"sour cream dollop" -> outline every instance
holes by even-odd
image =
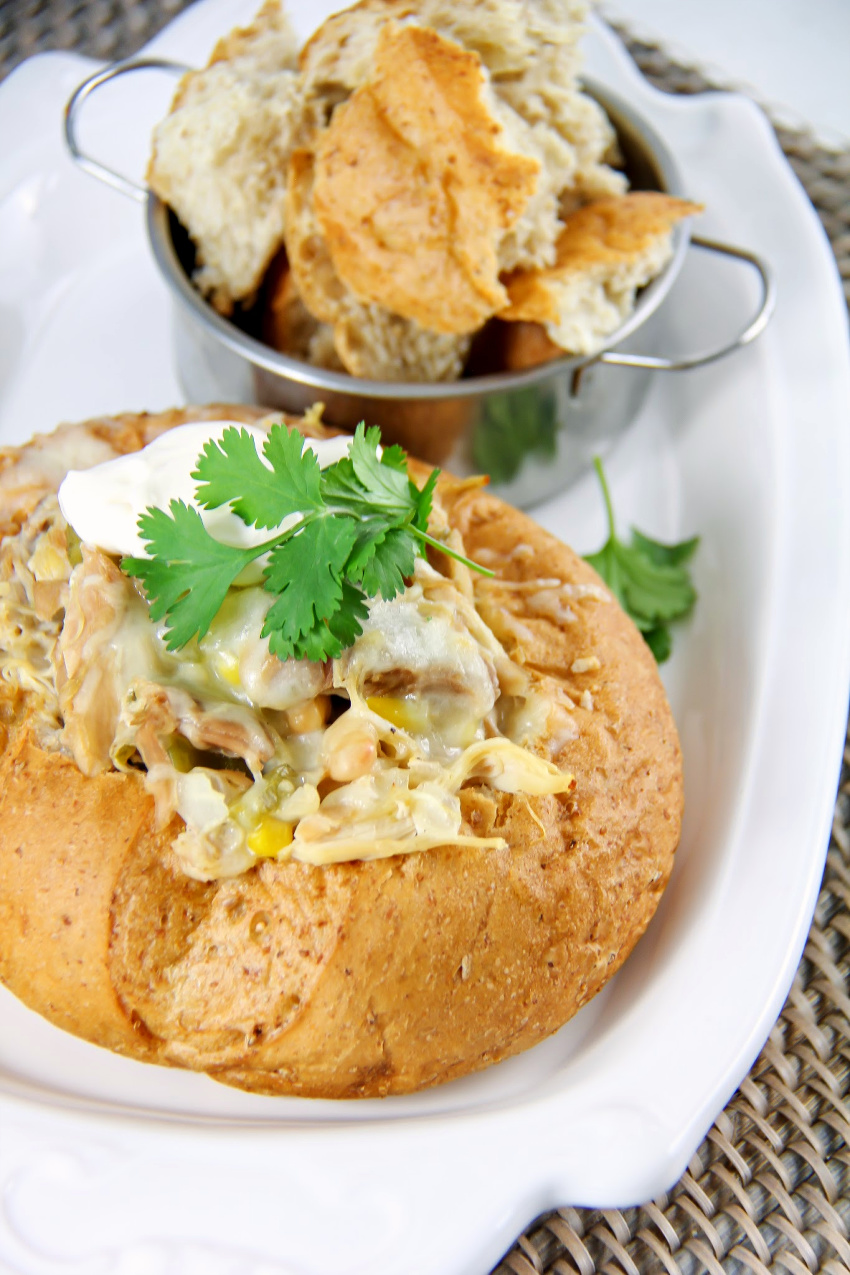
[[[83,543],[116,555],[145,556],[146,543],[139,534],[138,519],[150,506],[167,510],[172,499],[179,499],[198,509],[210,534],[223,543],[249,548],[262,543],[274,535],[274,530],[249,527],[226,506],[213,510],[200,510],[195,500],[196,480],[191,476],[207,441],[219,441],[228,426],[246,431],[255,439],[260,458],[265,465],[262,448],[268,432],[256,426],[224,419],[186,424],[164,432],[143,449],[81,471],[69,471],[58,491],[61,513]],[[307,446],[315,452],[323,469],[348,454],[351,438],[344,435],[328,439],[306,439]],[[281,523],[281,529],[298,521],[298,514]]]

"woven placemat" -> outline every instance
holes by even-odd
[[[632,1275],[668,1272],[672,1275],[752,1273],[756,1275],[850,1275],[850,1110],[846,1102],[850,1078],[850,743],[847,744],[824,879],[807,946],[785,1007],[753,1069],[708,1134],[682,1178],[669,1193],[643,1206],[624,1210],[560,1208],[530,1226],[498,1266],[494,1275]],[[182,0],[4,0],[0,4],[0,79],[26,57],[45,49],[71,49],[104,59],[129,56],[186,5]],[[780,144],[819,213],[834,250],[850,303],[850,150],[826,151],[808,134],[777,128]],[[661,90],[692,94],[713,87],[695,70],[672,63],[661,50],[623,35],[642,72]]]

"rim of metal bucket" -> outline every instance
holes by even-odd
[[[376,381],[318,368],[274,350],[217,313],[195,288],[180,262],[172,240],[169,207],[146,187],[112,170],[84,152],[77,139],[76,127],[82,103],[96,90],[114,78],[138,70],[162,70],[182,75],[190,68],[160,59],[131,59],[100,70],[80,85],[68,102],[65,113],[65,137],[71,156],[83,170],[146,206],[148,236],[156,264],[178,303],[202,326],[233,353],[273,375],[313,389],[367,398],[423,401],[470,397],[522,388],[559,375],[570,376],[575,390],[585,369],[600,363],[656,370],[684,370],[707,365],[750,343],[764,330],[775,306],[775,292],[771,268],[757,255],[740,248],[691,235],[688,222],[679,222],[673,229],[674,253],[662,272],[639,293],[634,311],[610,336],[601,350],[591,355],[565,355],[520,372],[500,372],[440,383]],[[710,351],[679,360],[617,351],[617,347],[656,311],[676,281],[690,244],[732,257],[754,267],[761,279],[761,294],[755,315],[734,339]],[[624,126],[640,141],[648,158],[660,172],[665,193],[682,198],[683,186],[678,167],[667,146],[651,125],[617,94],[588,78],[583,87],[603,108],[616,126]]]

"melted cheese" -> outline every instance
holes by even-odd
[[[536,796],[570,792],[574,779],[529,749],[547,730],[550,705],[529,691],[528,676],[512,662],[474,604],[472,586],[443,576],[420,559],[412,585],[393,601],[373,600],[361,634],[333,665],[275,658],[261,632],[272,598],[252,584],[234,588],[204,638],[175,655],[166,649],[163,626],[153,624],[141,595],[108,558],[86,547],[70,583],[71,602],[83,611],[83,590],[94,604],[99,591],[111,621],[80,634],[81,652],[72,651],[73,631],[63,634],[65,656],[79,663],[80,688],[91,678],[93,704],[108,686],[102,702],[116,705],[117,725],[104,733],[112,743],[104,760],[125,768],[143,758],[160,820],[178,812],[187,825],[174,844],[185,873],[202,881],[238,875],[263,858],[292,858],[314,864],[378,858],[450,845],[503,847],[502,837],[476,837],[463,827],[460,788],[474,779],[500,791]],[[81,539],[98,538],[116,553],[138,550],[128,531],[144,503],[165,503],[164,491],[137,481],[128,456],[106,477],[122,511],[112,532],[88,526],[68,507]],[[203,443],[223,422],[173,442],[174,456],[189,457],[187,475]],[[85,694],[75,703],[66,696],[66,734],[69,741],[85,717]],[[85,503],[97,502],[97,475]],[[134,493],[122,506],[124,481]],[[336,711],[328,717],[329,696],[336,696]]]
[[[127,770],[143,759],[160,821],[177,812],[187,825],[174,846],[186,874],[204,880],[237,875],[268,856],[320,864],[424,851],[440,845],[503,847],[501,837],[473,837],[463,826],[459,789],[473,779],[506,792],[534,795],[570,792],[573,778],[533,752],[539,739],[552,740],[552,697],[530,691],[528,675],[511,660],[473,602],[473,586],[464,574],[449,579],[419,559],[412,586],[393,601],[374,600],[362,636],[332,665],[274,658],[261,632],[271,599],[262,588],[235,587],[203,640],[175,654],[166,649],[163,625],[153,624],[141,593],[106,555],[74,540],[73,571],[54,497],[23,535],[8,541],[0,573],[0,617],[21,628],[20,655],[8,654],[2,675],[27,686],[20,664],[42,695],[58,691],[65,722],[60,741],[88,774],[112,765]],[[227,424],[219,422],[189,436],[190,469],[204,440]],[[568,704],[561,713],[558,749],[576,733]],[[92,532],[119,552],[132,551],[136,544]],[[162,503],[162,492],[148,488],[124,519],[147,500]],[[536,581],[567,599],[573,594],[568,585]],[[70,510],[85,540],[87,528]]]

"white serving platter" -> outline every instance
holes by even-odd
[[[774,320],[756,344],[710,369],[657,379],[641,416],[606,462],[619,520],[666,539],[702,535],[695,571],[701,598],[664,674],[685,751],[687,815],[676,871],[649,933],[612,984],[556,1036],[527,1054],[460,1082],[409,1098],[337,1104],[244,1095],[201,1076],[129,1062],[67,1036],[0,993],[0,1269],[25,1275],[255,1272],[259,1275],[484,1275],[535,1215],[557,1204],[623,1206],[644,1201],[675,1183],[711,1123],[747,1072],[781,1009],[808,932],[829,836],[850,683],[850,365],[844,304],[829,244],[761,113],[742,97],[668,98],[646,85],[612,34],[594,23],[586,42],[587,70],[641,110],[676,154],[690,196],[706,204],[699,232],[758,251],[774,266],[780,298]],[[61,115],[66,98],[95,65],[74,55],[47,54],[25,63],[0,87],[0,443],[16,442],[63,421],[111,411],[157,409],[183,401],[171,354],[169,300],[148,254],[141,209],[77,171],[62,150]],[[693,253],[665,309],[668,348],[707,348],[752,309],[754,286],[744,270]],[[132,175],[141,174],[150,126],[166,108],[172,84],[153,75],[115,84],[85,115],[85,145]],[[156,39],[148,51],[200,65],[218,36],[253,12],[243,0],[201,0]],[[541,522],[586,553],[605,535],[599,493],[590,478],[535,511]],[[303,3],[295,12],[303,33],[323,16],[323,6]]]

